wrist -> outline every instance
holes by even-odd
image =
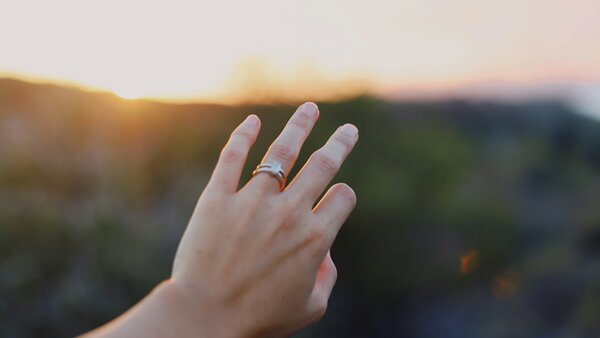
[[[212,303],[207,295],[203,295],[203,291],[193,286],[178,282],[176,280],[170,279],[159,284],[152,292],[149,296],[155,298],[161,309],[163,309],[165,317],[169,318],[168,322],[178,323],[178,327],[177,331],[182,333],[182,336],[226,338],[244,338],[252,336],[247,331],[239,327],[239,321],[234,318],[223,308],[223,304],[216,304]]]

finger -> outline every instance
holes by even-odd
[[[233,193],[237,190],[242,170],[246,161],[247,155],[258,134],[260,127],[260,119],[255,115],[250,115],[233,131],[227,143],[221,153],[218,161],[207,188]]]
[[[263,159],[263,162],[279,162],[286,176],[289,174],[297,158],[302,146],[318,118],[319,112],[317,105],[311,102],[307,102],[300,106],[292,116],[280,134],[272,144]],[[279,182],[268,175],[258,175],[253,181],[258,185],[266,189],[276,191],[280,190]]]
[[[341,165],[355,145],[358,139],[358,130],[353,124],[346,124],[336,130],[324,146],[311,155],[307,162],[292,182],[288,188],[292,193],[299,193],[306,197],[308,202],[312,205],[329,183],[338,171]]]
[[[310,312],[314,314],[315,320],[320,319],[327,309],[327,304],[336,281],[337,277],[337,270],[331,258],[330,252],[328,251],[319,268],[312,293],[309,302]]]
[[[325,194],[314,209],[313,212],[319,220],[318,223],[324,227],[324,233],[327,234],[326,245],[328,251],[341,227],[353,210],[356,204],[356,194],[349,186],[343,183],[339,183],[332,186]]]

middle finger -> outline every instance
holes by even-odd
[[[287,178],[298,156],[302,146],[318,118],[319,112],[317,105],[311,102],[307,102],[300,106],[292,116],[280,134],[272,144],[261,162],[279,162]],[[253,179],[256,185],[268,190],[279,191],[280,189],[278,181],[267,174],[258,175]]]

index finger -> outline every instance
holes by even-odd
[[[241,173],[249,151],[256,139],[260,128],[260,121],[258,117],[252,114],[245,119],[232,133],[229,140],[220,154],[219,159],[207,187],[209,189],[215,189],[231,193],[235,192],[239,183]]]

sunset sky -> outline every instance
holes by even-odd
[[[291,98],[308,97],[333,97],[349,92],[368,90],[378,94],[390,96],[448,92],[464,89],[476,91],[490,84],[501,84],[505,87],[542,88],[582,83],[587,85],[600,82],[600,0],[495,0],[343,1],[313,0],[294,1],[276,0],[234,1],[129,1],[121,0],[85,1],[78,0],[30,1],[0,1],[0,76],[15,76],[34,80],[55,81],[110,91],[127,98],[146,97],[173,100],[226,100],[274,95]]]

